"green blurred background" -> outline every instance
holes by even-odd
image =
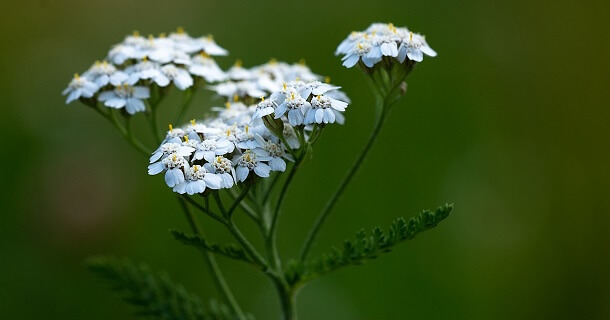
[[[608,1],[402,1],[203,1],[41,1],[4,2],[1,12],[0,71],[1,96],[0,137],[2,221],[0,225],[0,319],[132,319],[132,311],[84,268],[83,259],[92,254],[109,253],[146,261],[204,297],[216,295],[198,254],[171,239],[168,228],[188,229],[175,201],[160,177],[148,177],[145,162],[99,115],[77,103],[66,106],[61,93],[74,72],[81,72],[134,29],[143,34],[167,32],[181,26],[194,35],[213,33],[218,43],[232,52],[229,57],[216,59],[226,69],[239,57],[248,66],[264,63],[271,57],[291,62],[304,58],[314,71],[329,76],[352,97],[346,125],[326,130],[313,159],[295,180],[280,226],[280,250],[284,257],[295,256],[311,222],[364,143],[373,122],[373,101],[360,70],[345,70],[333,53],[336,46],[351,30],[365,29],[372,21],[391,22],[424,33],[439,57],[425,59],[409,77],[409,93],[395,109],[371,155],[327,223],[314,251],[320,252],[354,234],[360,227],[387,226],[392,219],[449,202],[455,203],[454,214],[438,227],[365,266],[348,268],[311,283],[300,292],[298,306],[300,319],[610,319],[610,220],[609,214],[610,146]],[[241,264],[219,260],[242,306],[260,319],[277,319],[278,303],[271,285],[258,273]],[[205,220],[206,232],[222,243],[230,238],[212,222]],[[198,96],[192,115],[199,116],[213,104],[206,96]],[[251,235],[254,231],[243,218],[240,223]]]

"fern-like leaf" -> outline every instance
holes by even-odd
[[[137,308],[136,314],[142,316],[165,320],[232,320],[236,319],[228,307],[215,301],[211,302],[208,308],[201,302],[200,298],[189,292],[181,285],[173,283],[165,273],[154,273],[146,264],[136,264],[128,260],[122,260],[112,257],[95,257],[88,260],[88,268],[100,276],[109,283],[114,290],[122,294],[124,300]]]
[[[198,235],[188,234],[178,230],[169,230],[175,239],[186,245],[192,246],[201,250],[209,251],[221,255],[248,263],[256,265],[243,248],[236,244],[231,243],[223,245],[208,242],[203,238]]]
[[[400,218],[392,222],[387,233],[384,233],[380,227],[375,227],[368,235],[363,229],[357,232],[355,239],[345,241],[340,249],[336,247],[332,247],[330,252],[323,254],[319,257],[308,260],[304,263],[293,260],[289,261],[287,266],[286,277],[289,283],[295,284],[307,281],[311,279],[345,266],[352,265],[359,265],[364,263],[368,260],[377,258],[379,254],[391,251],[394,246],[404,241],[413,239],[419,233],[434,227],[443,220],[448,217],[453,208],[449,203],[432,212],[425,210],[417,216],[407,220]]]

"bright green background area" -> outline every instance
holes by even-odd
[[[109,253],[146,261],[206,298],[216,294],[198,253],[175,242],[166,231],[170,228],[188,229],[176,203],[160,177],[147,177],[146,163],[102,118],[81,104],[64,105],[61,93],[74,72],[82,72],[96,59],[103,58],[108,48],[136,28],[144,34],[170,31],[181,25],[193,35],[213,33],[219,44],[231,51],[230,57],[217,59],[225,69],[240,57],[248,67],[274,58],[292,62],[304,58],[314,71],[329,76],[352,97],[346,125],[329,128],[316,148],[314,158],[295,180],[279,229],[280,250],[284,257],[295,256],[308,227],[364,143],[373,121],[372,97],[360,70],[343,68],[333,53],[336,46],[351,30],[362,30],[374,21],[389,21],[424,33],[439,57],[425,59],[409,77],[409,94],[394,110],[372,153],[329,220],[314,250],[319,253],[351,236],[361,227],[386,226],[396,217],[412,215],[448,202],[455,203],[454,214],[437,228],[400,247],[393,253],[360,267],[347,268],[310,284],[301,291],[298,307],[300,319],[610,319],[609,194],[610,162],[608,2],[604,1],[432,1],[284,1],[271,4],[257,1],[141,1],[106,1],[24,1],[3,5],[0,15],[2,36],[0,55],[1,113],[0,117],[2,204],[0,230],[0,317],[6,319],[132,319],[131,310],[83,267],[83,259],[91,254]],[[272,286],[258,273],[241,264],[219,260],[244,309],[252,312],[260,319],[276,319],[278,307]],[[230,238],[213,221],[205,220],[205,230],[220,243]],[[213,103],[202,95],[194,101],[193,116],[200,117]],[[246,218],[239,223],[254,236]],[[162,108],[172,110],[171,100]]]

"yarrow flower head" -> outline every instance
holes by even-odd
[[[305,65],[303,61],[294,64],[290,64],[272,59],[268,63],[250,68],[244,68],[240,60],[225,73],[228,81],[208,87],[219,95],[224,97],[230,99],[236,95],[241,99],[250,100],[260,99],[260,97],[267,97],[271,94],[283,89],[283,84],[298,81],[305,83],[322,80],[323,77],[314,73]]]
[[[337,122],[342,123],[348,102],[337,99],[333,97],[347,97],[340,91],[340,87],[318,81],[319,76],[315,76],[306,81],[295,79],[278,85],[279,90],[272,92],[262,90],[264,96],[255,100],[246,94],[242,97],[235,93],[229,98],[224,107],[211,107],[215,115],[199,121],[192,120],[186,125],[179,128],[170,127],[163,142],[150,158],[149,174],[154,175],[165,172],[165,182],[174,192],[191,194],[204,193],[209,189],[222,189],[231,188],[237,183],[250,183],[259,179],[268,177],[274,172],[284,172],[288,162],[296,161],[292,154],[308,142],[314,125],[325,125]],[[262,67],[257,67],[255,73],[262,74],[270,79],[289,79],[289,75],[282,73],[275,64],[286,70],[293,68],[289,64],[274,62]],[[267,128],[268,120],[279,124],[278,131]],[[249,80],[238,80],[252,86],[256,87],[256,82]],[[228,80],[220,85],[237,82]]]
[[[338,100],[327,94],[338,90],[339,87],[317,81],[304,82],[302,81],[293,81],[284,85],[282,89],[272,94],[270,98],[276,106],[274,113],[276,119],[286,117],[290,126],[336,123],[342,124],[344,121],[343,113],[348,105],[347,101]]]
[[[127,113],[132,114],[146,110],[144,100],[150,99],[150,94],[145,94],[140,88],[146,88],[149,93],[153,86],[162,87],[167,87],[172,84],[179,90],[189,90],[199,78],[210,83],[225,80],[226,76],[210,56],[226,55],[227,51],[216,44],[211,36],[197,38],[193,38],[180,28],[177,32],[165,35],[143,37],[137,32],[128,36],[120,43],[115,45],[110,49],[104,61],[97,61],[81,76],[74,77],[64,92],[67,96],[66,103],[81,99],[87,99],[87,104],[92,105],[90,100],[104,102],[103,105],[112,108],[121,108],[125,105]],[[114,91],[114,95],[107,93]],[[131,97],[138,100],[129,100]]]
[[[340,44],[334,54],[343,56],[342,60],[345,67],[350,68],[357,64],[360,60],[365,67],[371,68],[385,57],[389,59],[394,59],[403,64],[406,59],[415,62],[422,62],[424,54],[434,58],[437,54],[427,43],[424,36],[410,31],[405,27],[398,28],[391,24],[374,23],[363,32],[353,32],[344,40]]]

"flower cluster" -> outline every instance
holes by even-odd
[[[200,122],[192,120],[190,124],[181,128],[170,128],[163,142],[150,158],[149,174],[154,175],[165,172],[165,182],[174,192],[191,194],[202,193],[207,189],[231,188],[236,182],[241,182],[258,177],[267,178],[273,171],[284,172],[287,166],[286,161],[294,161],[293,153],[307,143],[315,124],[341,123],[345,120],[342,113],[349,104],[338,99],[343,93],[338,91],[339,87],[317,81],[308,81],[294,80],[283,85],[267,99],[263,97],[258,104],[247,105],[239,101],[226,103],[225,107],[214,107],[215,116]],[[270,130],[263,118],[281,122],[280,132]],[[327,93],[335,92],[334,97]]]
[[[185,90],[194,85],[194,81],[201,77],[208,82],[222,81],[226,79],[226,75],[211,57],[215,55],[227,55],[227,51],[216,44],[211,36],[198,38],[191,37],[181,29],[167,36],[162,34],[158,37],[149,36],[148,38],[141,36],[136,32],[126,37],[124,41],[112,47],[105,60],[96,62],[85,72],[81,75],[76,74],[63,93],[67,98],[66,103],[81,99],[91,99],[102,102],[107,108],[124,109],[130,114],[146,110],[144,100],[150,99],[152,86],[167,87],[172,84],[180,90]]]
[[[427,43],[424,36],[410,31],[405,27],[397,28],[392,24],[374,23],[363,32],[353,32],[344,40],[339,45],[335,53],[337,55],[344,55],[342,59],[344,67],[350,68],[357,64],[360,60],[367,67],[371,68],[385,57],[394,58],[402,63],[407,59],[416,62],[422,62],[424,54],[433,57],[437,54]]]
[[[304,83],[323,80],[323,77],[314,73],[302,62],[291,64],[272,60],[267,63],[250,68],[244,68],[239,59],[226,73],[227,77],[227,81],[208,87],[220,96],[230,99],[236,97],[241,99],[267,97],[272,93],[283,89],[284,84],[296,81]],[[347,96],[336,90],[331,94],[340,95],[336,97],[346,100]]]

